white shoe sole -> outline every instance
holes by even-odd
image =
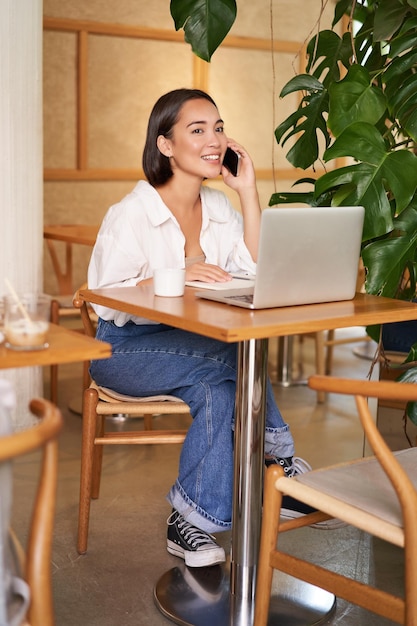
[[[309,527],[314,528],[321,530],[337,530],[335,529],[346,527],[347,523],[340,520],[336,518],[332,518],[327,520],[310,525]],[[281,513],[280,517],[284,520],[288,520],[297,519],[304,516],[306,514],[299,512],[295,511],[291,509],[281,509]]]

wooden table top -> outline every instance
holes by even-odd
[[[54,240],[83,245],[94,246],[99,228],[98,224],[94,225],[84,224],[61,224],[59,225],[48,225],[44,226],[44,238]]]
[[[79,295],[87,301],[125,312],[227,342],[283,336],[341,328],[417,319],[417,304],[393,299],[357,293],[353,300],[347,301],[266,309],[254,311],[202,299],[195,296],[195,289],[186,286],[184,297],[174,298],[154,296],[152,284],[140,285],[134,287],[109,288],[92,290],[82,289]]]
[[[16,351],[5,347],[4,343],[0,345],[0,369],[5,369],[29,366],[42,366],[83,361],[94,359],[103,359],[111,356],[111,348],[110,344],[88,337],[81,333],[67,329],[59,325],[51,324],[48,333],[48,339],[49,347],[43,350],[29,351]]]

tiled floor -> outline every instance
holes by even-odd
[[[177,564],[178,560],[165,551],[166,520],[170,512],[165,496],[176,474],[180,446],[122,446],[107,448],[104,454],[104,465],[100,498],[92,504],[88,553],[80,557],[75,548],[77,520],[81,425],[81,418],[69,410],[68,406],[81,393],[81,365],[60,367],[60,405],[65,417],[65,428],[60,440],[60,461],[58,498],[53,556],[53,576],[57,626],[164,626],[170,623],[156,608],[153,601],[153,586],[163,572]],[[279,405],[291,427],[297,446],[297,454],[305,458],[315,467],[360,456],[363,449],[363,440],[353,406],[349,398],[329,396],[324,404],[317,405],[315,393],[303,385],[284,388],[275,385]],[[369,538],[353,529],[345,528],[333,531],[304,530],[295,538],[286,540],[303,553],[317,548],[320,559],[363,580],[372,579],[389,588],[402,587],[402,556],[399,551]],[[20,537],[25,535],[24,516],[34,484],[34,468],[38,459],[34,456],[17,464],[15,468],[14,525]],[[338,600],[335,614],[325,623],[349,626],[383,626],[391,623]],[[368,371],[370,362],[352,355],[353,343],[335,349],[334,374],[364,377]],[[306,338],[303,343],[303,376],[313,372],[313,341]],[[217,537],[227,550],[230,544],[230,533]],[[275,359],[273,343],[271,349],[272,371]]]

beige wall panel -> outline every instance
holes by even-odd
[[[278,39],[303,42],[314,27],[320,15],[322,0],[273,0],[272,5],[274,38]],[[232,35],[246,36],[266,38],[270,33],[270,0],[237,0],[237,19],[231,30]],[[328,1],[322,18],[322,24],[330,25],[333,18],[334,6],[334,0]]]
[[[237,36],[247,36],[264,38],[270,30],[270,0],[237,0],[237,17],[230,34]],[[275,0],[273,5],[277,4]]]
[[[142,151],[146,135],[146,126],[151,109],[157,99],[165,92],[178,87],[192,87],[192,58],[185,44],[135,40],[129,38],[89,36],[89,97],[88,128],[89,168],[126,168],[139,167],[141,163]]]
[[[45,224],[77,223],[100,224],[109,207],[130,192],[135,182],[106,182],[46,182],[44,186],[45,216],[44,215]],[[86,274],[91,248],[85,246],[75,245],[73,248],[75,285],[81,284],[86,278]],[[57,292],[57,284],[48,252],[45,246],[44,263],[44,278],[45,291],[52,294]],[[62,260],[64,249],[63,244],[57,242],[56,247]]]
[[[117,0],[44,0],[44,15],[51,17],[62,17],[74,19],[121,23],[167,29],[174,28],[170,13],[168,0]],[[303,41],[314,27],[320,13],[321,0],[274,0],[272,5],[274,20],[274,32],[275,38],[293,41]],[[237,17],[230,34],[238,36],[265,37],[269,35],[270,29],[270,0],[237,0]],[[333,0],[328,3],[321,23],[330,24],[333,16],[334,4]]]
[[[135,183],[134,181],[100,181],[96,182],[86,181],[77,182],[73,181],[63,182],[57,182],[49,181],[44,184],[45,212],[45,223],[53,224],[68,223],[81,223],[94,224],[100,222],[109,207],[131,191]]]
[[[265,208],[269,206],[270,199],[273,193],[281,191],[295,191],[292,188],[293,181],[281,179],[276,181],[276,190],[273,181],[261,180],[256,181],[259,194],[261,209]],[[218,179],[206,183],[211,187],[219,189],[225,193],[236,210],[240,210],[239,200],[237,194]],[[311,187],[304,185],[300,185],[296,187],[298,191],[310,191]]]
[[[295,41],[299,41],[303,43],[309,40],[318,29],[318,20],[320,20],[320,29],[330,28],[334,14],[334,0],[325,1],[321,0],[275,0],[273,12],[274,16],[274,38]],[[322,4],[325,4],[324,12],[320,16]]]
[[[211,64],[209,90],[217,103],[225,123],[226,133],[245,146],[250,153],[257,169],[272,169],[273,153],[276,167],[288,167],[285,155],[276,143],[274,133],[275,127],[297,107],[297,96],[290,95],[283,100],[278,97],[282,87],[294,74],[292,66],[293,55],[275,53],[275,86],[274,81],[272,61],[270,52],[224,48],[218,50]]]
[[[74,168],[76,164],[76,40],[75,34],[46,31],[44,35],[44,63],[43,78],[44,100],[44,168]]]
[[[49,0],[44,0],[44,15],[50,17],[63,17],[71,19],[111,22],[167,29],[173,28],[173,22],[170,13],[168,0]]]

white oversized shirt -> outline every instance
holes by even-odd
[[[154,268],[169,267],[185,268],[185,238],[175,217],[165,204],[156,190],[147,181],[139,181],[131,193],[109,209],[102,223],[92,254],[88,270],[88,286],[93,289],[98,288],[122,286],[133,286],[142,280],[152,277]],[[217,265],[229,272],[241,270],[254,274],[256,270],[256,266],[244,242],[243,235],[243,220],[241,214],[235,210],[224,193],[202,185],[200,194],[202,206],[202,226],[200,236],[200,243],[207,263]],[[113,320],[118,327],[131,320],[138,324],[153,322],[101,306],[94,305],[95,312],[104,320]]]

